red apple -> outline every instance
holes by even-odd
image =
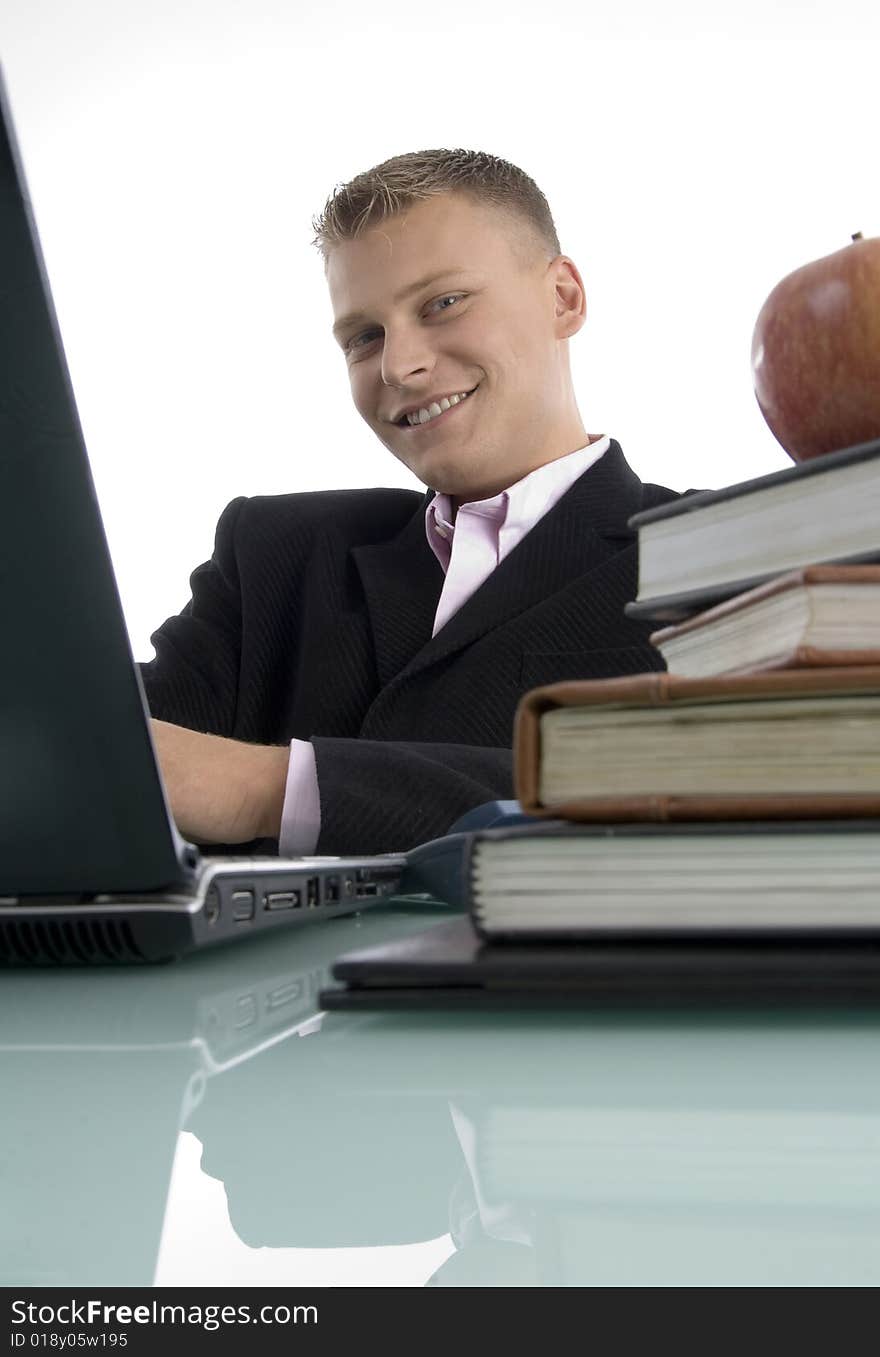
[[[788,275],[773,289],[759,313],[752,340],[753,380],[758,403],[772,432],[793,460],[799,462],[825,453],[880,438],[880,237],[864,239],[854,234],[851,244]]]

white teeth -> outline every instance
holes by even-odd
[[[417,411],[409,413],[406,418],[410,426],[423,424],[438,416],[448,410],[451,406],[456,405],[466,398],[471,393],[465,392],[443,399],[439,402],[434,402],[428,407],[424,407]]]

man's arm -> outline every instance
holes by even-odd
[[[322,814],[317,853],[363,854],[400,851],[445,833],[451,823],[476,805],[512,796],[511,751],[503,749],[360,740],[314,738]],[[279,837],[289,760],[289,747],[253,745],[187,729],[154,719],[153,735],[174,819],[184,836],[201,844],[234,844]]]
[[[157,656],[139,667],[150,711],[166,723],[223,736],[233,728],[240,669],[242,633],[241,595],[237,556],[234,547],[236,527],[246,500],[241,496],[226,506],[217,524],[214,553],[209,561],[197,567],[190,576],[191,599],[178,615],[168,619],[151,637]],[[166,752],[170,752],[171,737],[165,733]]]
[[[294,667],[287,655],[267,644],[254,661],[254,643],[261,645],[266,637],[310,634],[311,622],[299,629],[298,590],[276,602],[273,629],[253,626],[253,600],[267,596],[261,579],[254,583],[252,562],[242,567],[241,552],[263,536],[249,527],[248,501],[240,498],[228,506],[219,520],[212,559],[192,573],[192,601],[154,635],[157,659],[140,667],[149,704],[154,716],[154,739],[174,818],[185,836],[202,845],[249,845],[248,851],[270,851],[278,841],[291,748],[273,718],[278,695],[264,703],[266,720],[241,719],[246,697],[250,712],[264,684],[278,689],[283,674],[295,686]],[[511,750],[460,745],[402,743],[360,739],[355,731],[340,733],[338,720],[330,738],[313,737],[322,828],[314,852],[329,853],[398,851],[445,832],[449,825],[472,806],[511,795]],[[280,564],[275,573],[298,584],[308,563],[308,539],[300,514],[278,543],[266,543],[265,559],[276,562],[289,544],[303,546],[304,559]],[[242,569],[249,575],[250,613],[242,605]],[[251,619],[247,655],[242,655],[244,615]],[[325,608],[344,611],[348,603],[330,594]],[[324,724],[306,717],[311,726],[297,732],[303,740]],[[326,670],[327,658],[319,649],[312,662]],[[409,503],[392,506],[399,518],[410,511]]]
[[[201,844],[233,844],[278,837],[290,754],[288,747],[260,746],[194,731],[156,719],[152,721],[153,737],[174,820],[184,837]]]

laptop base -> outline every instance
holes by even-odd
[[[0,897],[0,965],[92,965],[164,961],[199,947],[226,942],[273,928],[351,914],[384,902],[397,888],[405,861],[403,855],[389,855],[369,861],[329,856],[286,860],[277,858],[201,859],[201,870],[193,895],[178,892],[132,895],[99,895],[86,900],[68,898],[62,900]]]

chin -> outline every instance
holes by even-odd
[[[476,499],[485,497],[484,493],[465,478],[460,475],[445,473],[439,468],[435,471],[424,468],[415,473],[424,484],[439,493],[443,493],[456,500]]]
[[[444,456],[438,448],[434,457],[428,456],[408,463],[410,470],[424,484],[439,493],[444,493],[459,500],[483,498],[494,492],[487,492],[484,485],[493,479],[481,473],[473,467],[462,466],[460,460],[448,455]]]
[[[406,459],[398,457],[399,461],[426,487],[440,493],[445,493],[453,496],[459,493],[460,479],[445,466],[441,460],[433,461],[429,458],[419,459]]]

